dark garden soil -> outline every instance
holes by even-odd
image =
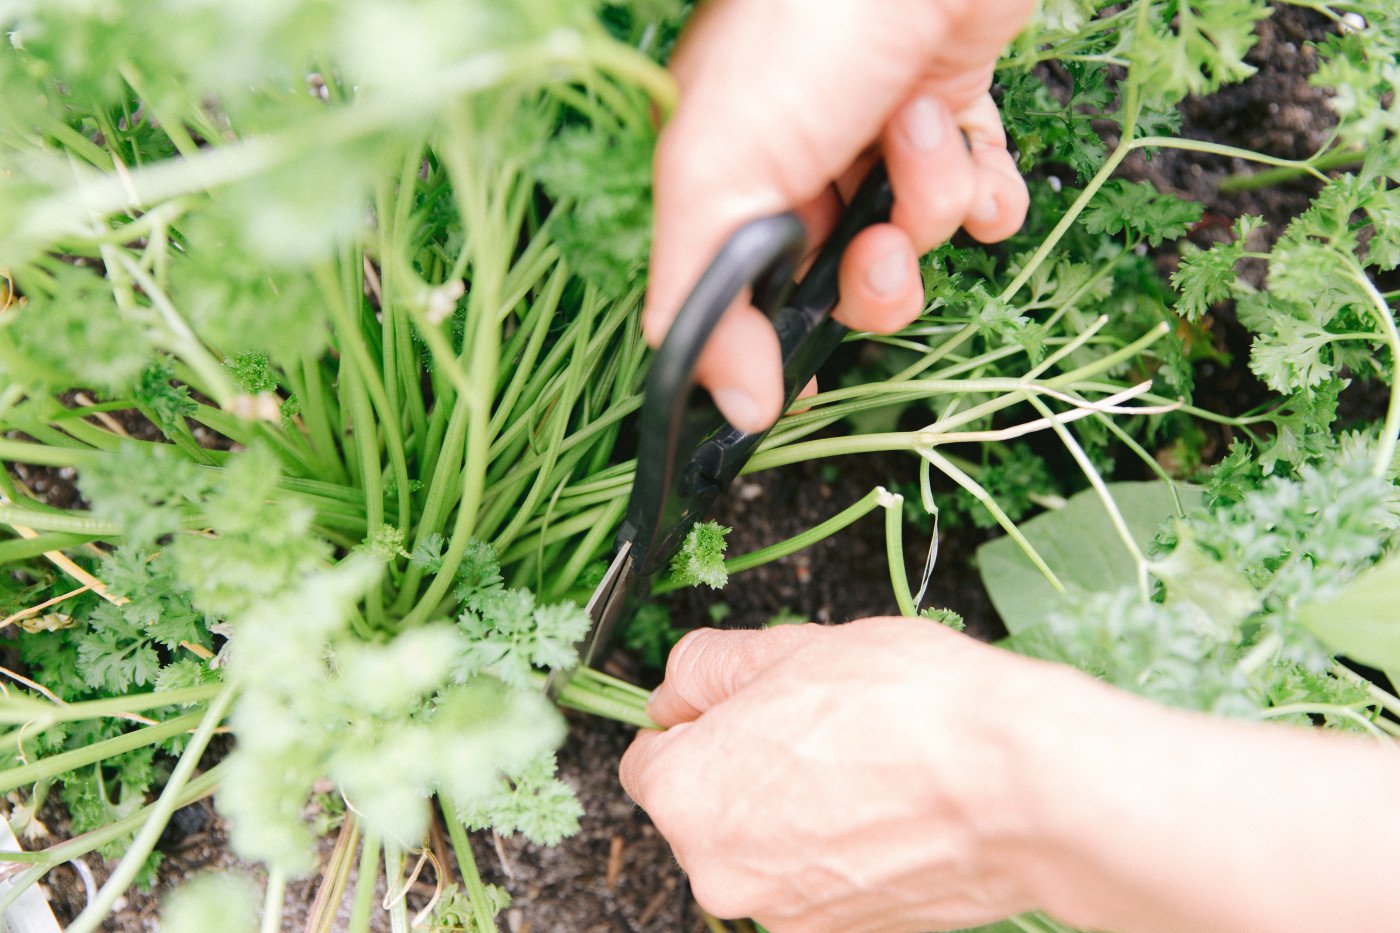
[[[623,796],[614,774],[631,729],[577,716],[560,758],[562,774],[578,791],[587,811],[579,834],[551,850],[512,840],[478,839],[477,857],[487,880],[506,885],[515,900],[504,918],[511,933],[664,933],[705,930],[681,873],[648,819]],[[873,513],[846,531],[801,553],[734,577],[722,594],[689,591],[668,599],[675,623],[688,627],[709,623],[717,601],[726,606],[725,626],[759,627],[781,612],[831,624],[895,611],[888,580],[880,512]],[[1306,156],[1324,144],[1331,121],[1322,93],[1306,84],[1314,56],[1305,43],[1325,36],[1328,21],[1306,11],[1285,7],[1259,26],[1261,41],[1249,58],[1261,71],[1246,83],[1185,106],[1184,134],[1290,158]],[[797,466],[738,481],[717,519],[732,528],[730,553],[744,553],[805,530],[854,502],[876,485],[905,485],[917,479],[917,464],[909,457],[871,457]],[[1316,188],[1306,178],[1251,192],[1221,194],[1216,186],[1225,177],[1253,170],[1241,161],[1174,152],[1127,163],[1124,172],[1208,205],[1206,217],[1191,236],[1201,246],[1227,237],[1232,219],[1244,213],[1262,214],[1269,224],[1262,236],[1275,238]],[[927,603],[960,611],[974,635],[996,637],[1000,628],[970,559],[983,533],[960,529],[944,534]],[[162,845],[165,858],[157,891],[164,892],[192,873],[238,867],[228,852],[223,825],[207,801],[183,810]],[[1243,365],[1248,339],[1226,308],[1210,329],[1236,365],[1207,364],[1199,374],[1197,404],[1216,410],[1238,412],[1262,397],[1262,389]],[[156,930],[156,894],[134,891],[106,929],[118,931]],[[62,921],[86,902],[80,873],[66,866],[55,871],[47,881]],[[301,929],[315,892],[315,879],[292,886],[284,929]],[[73,494],[69,478],[31,470],[24,479],[58,505]],[[610,662],[613,672],[650,686],[659,676],[623,653]],[[928,544],[912,533],[905,546],[911,579],[917,580]],[[408,897],[415,910],[427,901],[436,879],[428,868]],[[107,871],[90,858],[86,864],[99,884]],[[1206,458],[1223,454],[1228,438],[1221,435]],[[1166,272],[1176,260],[1165,252],[1158,259]],[[62,815],[51,816],[51,829],[62,832]],[[321,849],[328,858],[332,840],[326,839]]]

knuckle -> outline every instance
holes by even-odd
[[[763,900],[744,889],[752,887],[730,872],[708,868],[699,872],[690,872],[690,883],[694,898],[707,913],[719,919],[733,919],[751,916],[763,907]]]
[[[685,680],[689,665],[704,653],[704,643],[708,637],[708,632],[703,629],[695,629],[683,636],[672,649],[668,657],[665,675],[667,679]]]

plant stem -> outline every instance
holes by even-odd
[[[384,906],[388,911],[392,933],[409,933],[403,872],[404,866],[404,851],[398,844],[386,839],[383,844],[386,887]]]
[[[157,743],[201,724],[208,717],[201,713],[192,713],[111,738],[0,772],[0,792],[6,792],[20,786],[53,777],[113,756]]]
[[[1031,396],[1027,399],[1050,424],[1080,468],[1100,499],[1115,529],[1134,563],[1140,597],[1145,602],[1151,599],[1150,576],[1146,559],[1130,531],[1122,514],[1101,475],[1079,443],[1057,415],[1038,398]]]
[[[828,519],[797,535],[774,544],[725,561],[726,570],[730,573],[737,573],[758,567],[805,549],[847,527],[883,504],[883,499],[890,494],[881,487],[876,487],[855,503]],[[661,595],[682,588],[683,584],[669,578],[658,583],[652,590],[653,595]]]
[[[1360,164],[1366,155],[1358,150],[1342,148],[1315,156],[1307,161],[1307,167],[1301,165],[1276,167],[1253,173],[1240,173],[1226,177],[1218,183],[1217,190],[1223,193],[1232,193],[1256,190],[1286,182],[1303,175],[1310,174],[1307,168],[1324,171]]]
[[[1374,315],[1385,336],[1391,357],[1391,389],[1385,419],[1372,469],[1372,475],[1379,478],[1386,476],[1396,455],[1397,445],[1400,441],[1400,333],[1397,329],[1391,309],[1372,281],[1353,260],[1348,262],[1348,272],[1371,300]]]
[[[910,617],[917,616],[918,610],[911,595],[904,563],[903,544],[903,496],[877,487],[877,492],[881,493],[879,503],[885,510],[885,541],[892,589],[901,614]]]
[[[485,931],[496,929],[495,915],[489,909],[490,901],[480,874],[465,828],[448,806],[444,801],[443,814],[451,843],[469,900],[477,929]]]
[[[57,722],[111,717],[169,705],[191,704],[211,698],[222,689],[222,684],[208,684],[199,686],[58,705],[13,693],[0,701],[0,724],[33,724],[37,730]]]
[[[649,695],[647,691],[592,669],[584,667],[578,669],[564,686],[558,698],[560,706],[643,728],[659,728],[644,712]],[[544,674],[536,672],[536,680],[542,689],[546,679]]]
[[[380,844],[379,837],[366,828],[357,872],[355,892],[349,923],[349,933],[367,933],[373,904],[373,897],[378,875]]]
[[[278,933],[282,926],[282,917],[286,891],[286,874],[281,868],[274,867],[270,870],[259,933]]]
[[[26,861],[35,863],[19,875],[0,898],[0,913],[4,912],[26,889],[54,867],[93,851],[133,831],[143,824],[153,811],[155,805],[151,804],[117,821],[41,851],[20,853],[0,853],[0,862]],[[176,806],[183,806],[207,796],[216,788],[224,767],[223,762],[187,783]]]
[[[110,913],[116,901],[133,882],[180,802],[181,791],[189,781],[215,729],[227,713],[237,692],[232,685],[226,685],[212,701],[200,725],[186,747],[149,815],[114,871],[95,897],[67,929],[67,933],[93,933]]]
[[[1036,568],[1040,570],[1052,587],[1059,593],[1068,592],[1064,585],[1020,530],[982,486],[935,450],[930,448],[919,451],[930,463],[963,488],[987,508],[997,522],[1018,545]]]

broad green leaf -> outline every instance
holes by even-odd
[[[1092,592],[1108,592],[1136,581],[1134,564],[1097,495],[1091,489],[1073,496],[1063,508],[1038,516],[1019,527],[1051,569],[1066,586]],[[1040,624],[1063,600],[1011,538],[999,538],[980,547],[976,555],[981,575],[993,603],[1011,634],[1019,634]],[[1108,486],[1136,542],[1145,549],[1165,521],[1179,514],[1170,487],[1160,482],[1123,482]],[[1201,499],[1200,489],[1178,485],[1176,489],[1184,511],[1193,508]]]
[[[1328,647],[1359,662],[1392,671],[1400,669],[1400,555],[1395,555],[1361,573],[1333,597],[1301,605],[1297,617]]]

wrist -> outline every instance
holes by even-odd
[[[1012,705],[999,711],[1006,733],[1001,740],[1006,750],[1006,776],[995,806],[1002,815],[991,830],[989,851],[1008,884],[1015,885],[1025,909],[1044,909],[1060,920],[1088,928],[1102,928],[1100,877],[1089,854],[1097,851],[1096,834],[1133,806],[1132,801],[1111,799],[1116,793],[1136,797],[1127,772],[1139,757],[1144,715],[1157,714],[1157,708],[1062,665],[1027,661],[1027,676],[1006,679],[1001,688]],[[1007,708],[1020,711],[1006,716]]]
[[[925,773],[954,775],[955,783],[948,796],[959,806],[966,856],[1003,909],[1000,916],[1037,909],[1054,909],[1059,903],[1071,876],[1062,869],[1067,854],[1079,846],[1073,817],[1064,800],[1093,786],[1064,760],[1064,751],[1084,739],[1077,734],[1089,719],[1109,717],[1118,694],[1069,668],[1037,661],[978,645],[976,651],[996,652],[995,663],[965,663],[953,676],[966,679],[966,684],[941,683],[941,689],[959,690],[977,699],[970,706],[973,714],[960,721],[964,733],[951,743],[957,761],[949,762],[947,746],[929,750],[936,759],[942,757],[943,770],[934,768]],[[934,728],[935,744],[943,745],[942,729]]]
[[[1067,667],[1048,665],[1046,695],[1052,699],[1037,706],[1022,735],[1023,817],[1034,842],[1024,849],[1027,885],[1033,904],[1063,922],[1087,929],[1141,929],[1134,920],[1167,910],[1167,903],[1152,905],[1155,893],[1142,886],[1142,865],[1170,855],[1161,826],[1177,824],[1180,815],[1172,805],[1174,774],[1182,761],[1200,754],[1201,722],[1188,722],[1182,712],[1164,708]]]

